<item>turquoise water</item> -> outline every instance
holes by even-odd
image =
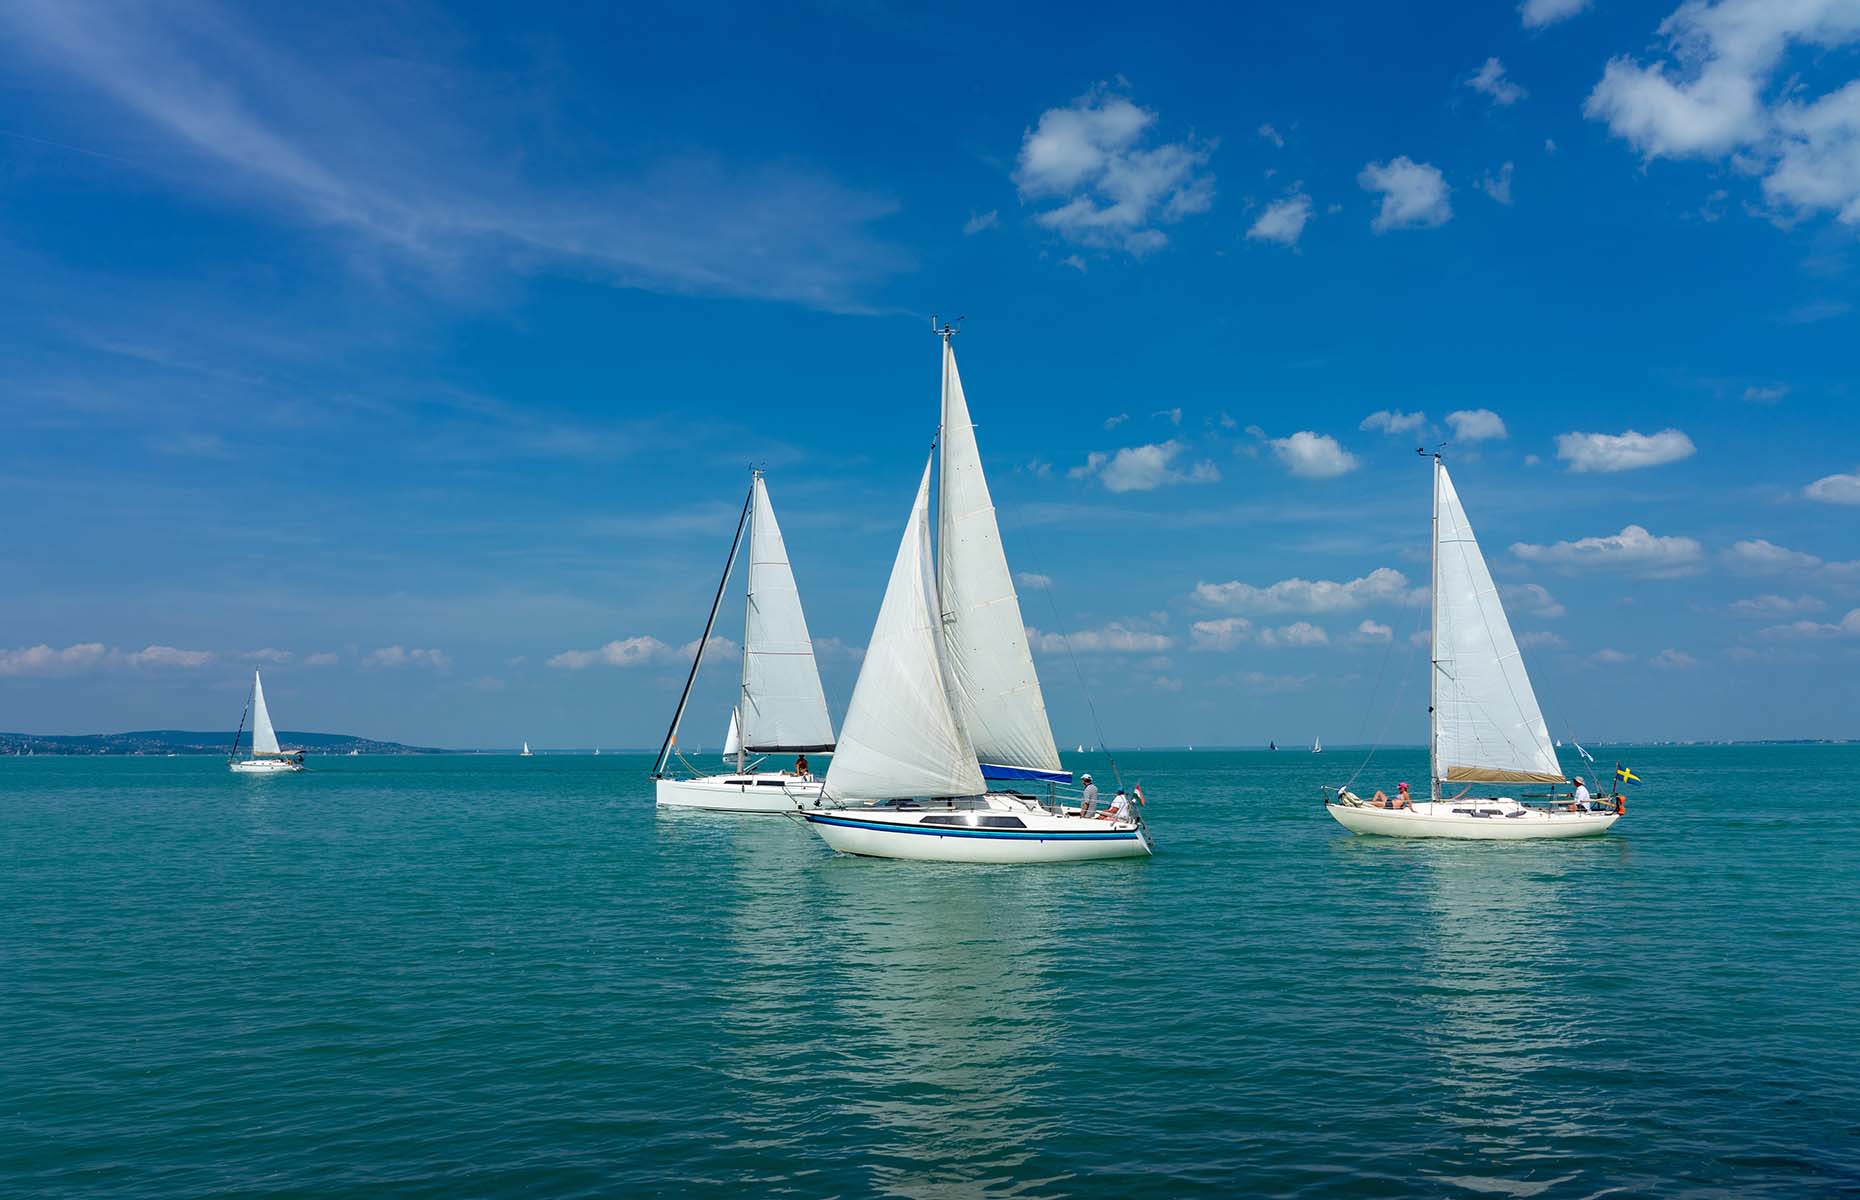
[[[1630,758],[1645,778],[1617,835],[1582,842],[1445,844],[1351,838],[1321,812],[1315,787],[1348,774],[1354,753],[1131,753],[1122,765],[1144,781],[1160,854],[1150,861],[1003,869],[838,859],[788,821],[655,815],[641,757],[331,759],[298,778],[237,779],[211,759],[0,759],[0,1194],[12,1197],[330,1196],[865,1195],[1815,1196],[1860,1189],[1860,841],[1843,825],[1860,794],[1860,747],[1645,749]],[[1420,753],[1385,753],[1365,784],[1423,776]]]

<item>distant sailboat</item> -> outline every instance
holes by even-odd
[[[1473,839],[1561,838],[1603,833],[1619,819],[1619,809],[1575,811],[1556,806],[1528,806],[1511,797],[1468,798],[1479,784],[1534,784],[1552,787],[1566,782],[1501,600],[1447,470],[1437,453],[1433,458],[1433,519],[1431,593],[1430,796],[1405,808],[1377,808],[1339,788],[1337,802],[1326,805],[1333,818],[1357,834]],[[1464,785],[1451,798],[1441,798],[1441,784]]]
[[[528,757],[533,756],[531,749],[527,741],[523,741],[519,757]]]
[[[1276,751],[1276,741],[1269,741],[1269,751]]]
[[[1315,739],[1311,752],[1314,754],[1322,754],[1321,737]]]
[[[1066,814],[1050,789],[1073,778],[1060,764],[951,344],[954,329],[943,327],[942,392],[937,448],[927,462],[898,548],[820,803],[799,814],[830,847],[844,853],[891,858],[982,863],[1035,863],[1143,856],[1153,853],[1149,833],[1125,801],[1114,820]],[[930,495],[933,470],[938,481],[933,540]],[[1046,804],[1031,794],[1039,782],[1048,785]],[[991,791],[986,780],[1014,781]]]
[[[657,806],[740,813],[780,814],[818,799],[823,784],[816,776],[757,770],[751,756],[832,752],[836,741],[794,575],[761,470],[754,470],[728,559],[684,689],[653,771]],[[724,757],[734,762],[734,771],[694,777],[674,774],[671,763],[684,714],[740,549],[746,547],[745,628],[736,704],[732,710]]]
[[[1085,753],[1085,748],[1082,744],[1078,744],[1076,752],[1081,753]]]
[[[303,771],[303,751],[288,752],[281,750],[268,710],[259,673],[255,670],[249,705],[252,722],[252,756],[244,760],[238,759],[238,745],[244,730],[243,714],[229,757],[229,769],[235,773],[270,774]]]

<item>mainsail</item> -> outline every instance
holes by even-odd
[[[834,737],[811,641],[785,545],[759,471],[753,478],[742,689],[737,725],[745,753],[832,751]]]
[[[253,696],[253,723],[252,746],[254,755],[275,755],[281,752],[265,699],[259,674],[255,669]]]
[[[928,508],[931,465],[927,462],[844,721],[825,783],[828,796],[875,800],[978,795],[985,789],[972,744],[951,704],[942,667],[941,624],[932,559]]]
[[[1491,576],[1446,467],[1436,459],[1433,667],[1435,680],[1433,765],[1435,779],[1456,782],[1562,782],[1564,778],[1523,661]]]
[[[1002,546],[999,528],[953,351],[947,336],[944,340],[938,553],[940,590],[947,684],[955,710],[983,764],[1063,773],[1026,636],[1018,598]]]

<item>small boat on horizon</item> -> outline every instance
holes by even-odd
[[[1311,753],[1316,754],[1322,754],[1321,737],[1318,738],[1314,739],[1314,743],[1312,748]]]
[[[235,773],[254,774],[274,774],[304,771],[304,754],[302,750],[284,751],[280,747],[268,709],[259,672],[255,670],[253,684],[248,703],[248,711],[252,720],[251,757],[244,760],[238,759],[238,745],[244,733],[246,713],[242,713],[241,721],[229,754],[228,768]]]
[[[524,740],[519,756],[522,757],[528,757],[533,756],[531,749],[528,742]]]

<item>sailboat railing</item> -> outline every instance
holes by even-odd
[[[661,778],[676,738],[703,657],[715,625],[720,606],[739,551],[743,532],[753,504],[755,492],[753,482],[747,496],[734,533],[729,554],[712,605],[678,704],[666,736],[656,760],[652,778]]]

